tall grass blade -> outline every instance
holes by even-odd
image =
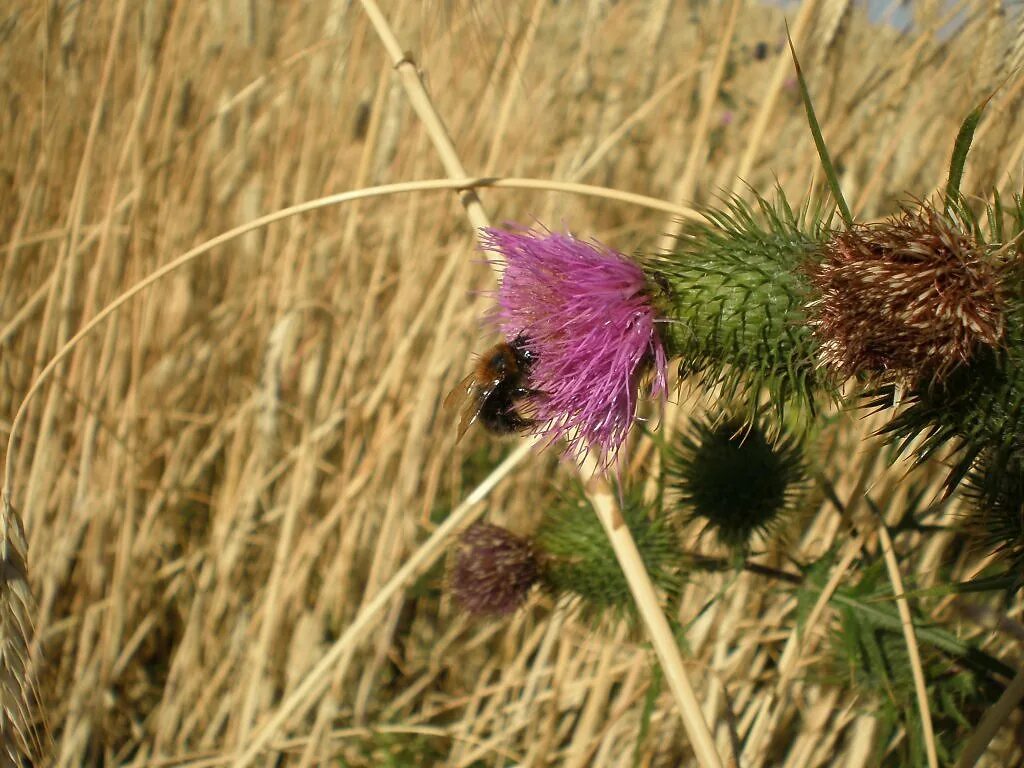
[[[787,39],[795,66],[802,100],[806,111],[808,122],[822,166],[834,199],[847,226],[852,226],[853,220],[851,212],[840,187],[837,175],[818,123],[809,92],[787,25]]]
[[[967,116],[961,125],[956,138],[950,164],[945,194],[946,213],[950,213],[950,206],[960,197],[960,186],[964,171],[967,156],[977,128],[985,108],[994,94],[990,94],[987,98],[974,108]]]

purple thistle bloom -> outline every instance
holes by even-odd
[[[596,242],[583,242],[569,234],[487,229],[483,247],[504,255],[505,264],[495,317],[507,339],[521,337],[535,359],[531,364],[529,386],[539,393],[528,402],[538,425],[537,432],[554,441],[563,436],[569,441],[569,452],[579,460],[590,450],[598,451],[601,467],[610,465],[635,419],[639,381],[653,364],[652,395],[667,395],[665,350],[655,330],[656,317],[646,276],[638,266],[623,255]]]

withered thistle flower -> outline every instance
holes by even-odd
[[[841,377],[860,375],[895,378],[912,384],[941,380],[959,364],[970,360],[980,345],[996,347],[1003,337],[1004,327],[996,270],[972,235],[930,204],[922,203],[913,208],[905,207],[898,219],[878,224],[862,225],[834,234],[824,247],[822,260],[810,267],[809,276],[820,297],[808,305],[809,321],[819,342],[822,364]]]
[[[455,599],[461,607],[473,614],[499,616],[510,614],[526,601],[529,591],[540,575],[533,547],[529,540],[519,537],[500,526],[479,522],[469,527],[461,536],[450,581],[451,589]]]
[[[715,419],[709,417],[692,421],[689,430],[681,434],[670,450],[666,465],[670,486],[678,496],[688,520],[702,519],[723,545],[736,550],[745,550],[754,534],[767,532],[782,513],[791,508],[796,493],[806,473],[799,441],[785,434],[772,438],[760,423],[747,423],[735,417]]]
[[[569,441],[569,452],[579,458],[589,450],[597,451],[600,465],[606,468],[614,458],[635,419],[639,384],[644,375],[653,369],[652,394],[666,394],[666,354],[655,328],[656,316],[646,275],[638,266],[623,255],[596,242],[585,242],[569,234],[487,229],[484,248],[500,253],[506,258],[495,317],[507,338],[522,338],[533,357],[529,386],[539,392],[529,402],[540,433],[553,442],[564,437]]]

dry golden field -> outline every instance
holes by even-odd
[[[1024,156],[1024,28],[994,0],[960,2],[961,27],[947,35],[944,3],[913,2],[910,32],[869,22],[861,3],[811,0],[782,9],[749,0],[382,1],[380,9],[409,59],[397,68],[361,2],[102,0],[90,3],[13,0],[0,11],[0,414],[12,507],[7,516],[0,650],[37,671],[32,717],[42,735],[40,765],[668,766],[697,764],[643,627],[583,622],[571,606],[540,593],[507,621],[471,621],[444,591],[446,546],[423,545],[441,522],[507,457],[506,472],[462,512],[460,528],[478,516],[525,533],[576,469],[553,450],[537,453],[474,431],[456,446],[454,417],[439,404],[494,335],[481,322],[495,278],[474,244],[479,217],[565,227],[631,252],[657,250],[683,211],[778,184],[797,202],[823,183],[785,42],[787,17],[850,206],[864,220],[886,216],[908,195],[926,197],[942,184],[957,128],[968,111],[995,90],[970,156],[964,191],[1021,191]],[[749,572],[693,576],[681,602],[685,665],[725,766],[872,766],[880,726],[856,673],[820,674],[834,612],[798,634],[792,594]],[[846,519],[819,492],[763,559],[770,563],[806,562],[833,546],[852,562],[850,519],[866,490],[894,520],[913,493],[938,498],[940,472],[889,465],[867,438],[878,423],[846,413],[838,416],[818,460],[848,508]],[[461,175],[437,148],[406,91],[418,70],[468,176],[540,180],[478,190],[484,208],[464,208],[451,185],[399,188],[262,222],[259,217],[326,196],[376,186]],[[1024,640],[1020,604],[950,596],[927,603],[930,618],[1017,667]],[[911,532],[895,539],[902,574],[926,587],[940,562],[962,579],[980,571],[985,555]],[[1017,711],[1000,729],[982,765],[1022,765],[1022,719]],[[23,521],[33,605],[22,605],[15,516]],[[198,246],[196,251],[79,335],[111,302]],[[551,182],[589,184],[664,202],[556,188]],[[29,677],[0,681],[9,717]],[[856,546],[878,552],[879,539],[865,512]],[[698,400],[682,390],[666,419],[684,419]],[[935,523],[955,517],[956,500],[936,509]],[[30,632],[9,618],[20,611],[31,617]],[[211,239],[249,223],[247,231],[211,244]],[[714,549],[693,530],[694,549]]]

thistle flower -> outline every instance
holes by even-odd
[[[501,527],[479,522],[469,527],[460,538],[450,582],[454,597],[463,608],[473,614],[502,616],[514,612],[525,600],[531,588],[538,578],[538,566],[532,543]]]
[[[821,296],[808,305],[810,322],[819,341],[822,363],[841,377],[864,374],[877,377],[892,375],[911,383],[944,379],[955,366],[970,359],[981,345],[996,347],[1004,332],[996,272],[973,237],[950,218],[924,202],[915,208],[904,207],[901,217],[886,223],[859,226],[833,235],[824,248],[824,259],[810,268],[810,280]]]
[[[530,386],[539,393],[529,403],[540,433],[552,442],[565,436],[569,443],[569,452],[579,459],[590,450],[598,451],[601,467],[607,467],[614,458],[636,416],[638,387],[643,376],[653,367],[652,395],[666,395],[666,356],[655,327],[656,317],[645,272],[623,255],[595,242],[584,242],[569,234],[487,229],[484,247],[504,255],[505,266],[495,318],[507,338],[523,337],[535,360],[531,366]]]
[[[671,484],[683,504],[688,520],[703,519],[722,544],[733,549],[745,549],[754,533],[765,533],[783,512],[791,506],[797,488],[805,473],[800,446],[796,440],[783,434],[772,440],[760,423],[747,424],[735,417],[695,420],[670,451],[666,467]]]

